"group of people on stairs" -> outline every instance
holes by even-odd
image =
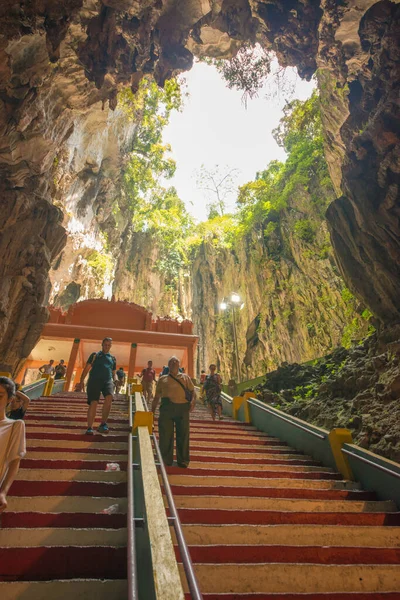
[[[180,366],[180,361],[175,355],[169,359],[168,367],[158,379],[154,398],[149,384],[155,382],[155,372],[150,361],[142,373],[145,395],[151,403],[151,410],[154,414],[160,404],[158,423],[160,448],[164,462],[168,466],[173,465],[174,439],[176,435],[176,451],[178,467],[185,468],[189,466],[190,458],[189,442],[190,428],[190,413],[194,410],[196,403],[196,394],[193,382]],[[6,497],[11,485],[17,474],[20,461],[26,453],[25,444],[25,425],[23,419],[30,402],[29,397],[16,387],[15,383],[7,377],[0,377],[0,512],[7,507]],[[75,391],[85,392],[85,380],[88,375],[86,388],[88,409],[86,435],[94,435],[93,427],[101,394],[103,396],[102,419],[97,431],[103,434],[109,433],[108,421],[114,394],[114,389],[118,390],[124,382],[125,374],[117,371],[116,359],[110,352],[112,345],[112,339],[107,337],[102,340],[102,349],[90,355],[78,383],[75,387]],[[210,408],[213,421],[216,416],[222,417],[221,386],[222,381],[215,364],[210,364],[210,374],[201,380],[201,392]]]

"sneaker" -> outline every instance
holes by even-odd
[[[94,431],[93,428],[90,427],[86,430],[85,435],[94,435]]]
[[[177,466],[180,468],[188,468],[188,464],[186,463],[177,463]]]
[[[107,433],[109,432],[109,428],[107,424],[108,423],[101,423],[97,430],[98,430],[99,433]]]

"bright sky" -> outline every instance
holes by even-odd
[[[226,166],[239,169],[237,184],[241,185],[254,179],[257,171],[264,170],[272,159],[284,160],[285,155],[282,149],[274,141],[271,132],[278,125],[285,102],[284,97],[266,98],[267,91],[271,92],[272,83],[260,91],[257,99],[248,100],[247,110],[242,102],[242,92],[228,89],[225,82],[215,68],[204,63],[195,63],[191,71],[185,74],[189,96],[186,100],[183,112],[171,114],[170,122],[164,133],[164,143],[169,143],[172,148],[172,157],[176,160],[177,166],[175,176],[167,183],[176,187],[179,196],[185,203],[192,216],[204,221],[207,217],[206,205],[208,201],[203,192],[196,187],[196,173],[203,163],[209,170],[220,164],[222,172]],[[288,75],[291,80],[296,80],[295,98],[305,99],[311,96],[315,83],[302,81],[292,68]],[[227,212],[232,211],[235,205],[235,199],[233,195],[227,204]]]

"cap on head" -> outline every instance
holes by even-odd
[[[168,366],[172,365],[171,364],[171,363],[175,363],[175,362],[179,364],[180,364],[180,361],[178,357],[174,356],[170,357],[170,358],[168,362]]]

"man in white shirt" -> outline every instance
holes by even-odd
[[[40,374],[53,375],[55,370],[54,366],[54,360],[50,360],[48,364],[46,364],[42,365],[39,369]]]

